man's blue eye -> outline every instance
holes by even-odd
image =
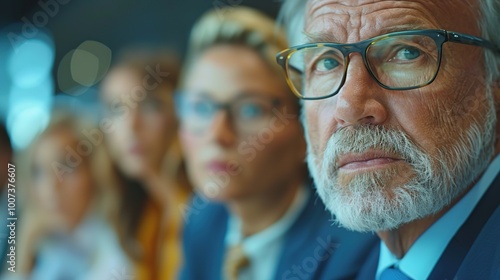
[[[257,118],[263,115],[264,113],[263,107],[262,109],[261,106],[254,104],[245,104],[240,107],[239,114],[242,119],[248,119]]]
[[[408,60],[412,60],[416,59],[421,55],[421,51],[417,48],[411,47],[405,47],[398,52],[394,58],[398,60],[404,60],[402,61]]]
[[[334,69],[340,65],[340,64],[336,59],[327,57],[322,59],[321,59],[317,62],[316,66],[316,70],[321,72],[324,71],[329,71]]]

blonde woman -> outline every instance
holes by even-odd
[[[130,50],[120,57],[104,80],[101,89],[101,98],[106,108],[105,120],[109,121],[110,129],[105,135],[105,141],[114,163],[118,177],[117,184],[120,188],[120,212],[117,223],[121,243],[134,263],[136,276],[139,280],[176,279],[181,262],[181,236],[182,214],[180,205],[185,204],[191,192],[185,174],[180,150],[177,139],[177,121],[174,108],[173,91],[177,84],[180,68],[176,57],[168,53],[143,50]]]
[[[289,91],[284,77],[275,62],[275,54],[287,45],[281,31],[275,29],[273,20],[250,8],[239,7],[209,11],[197,22],[191,34],[189,54],[181,86],[176,100],[181,121],[180,134],[189,176],[199,195],[194,198],[187,216],[184,237],[185,263],[181,276],[182,280],[215,279],[341,279],[354,277],[361,260],[355,256],[365,251],[376,241],[373,236],[350,232],[330,225],[330,216],[316,194],[309,180],[305,160],[306,146],[299,118],[299,103]]]
[[[109,162],[103,149],[102,143],[90,141],[87,135],[96,128],[82,116],[62,111],[56,111],[46,129],[38,136],[27,150],[21,162],[24,172],[19,184],[22,205],[17,243],[17,263],[16,272],[5,275],[29,279],[89,279],[112,279],[118,275],[128,275],[131,269],[129,261],[119,244],[118,239],[109,220],[115,210],[115,193],[108,180]]]

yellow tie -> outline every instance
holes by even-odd
[[[240,270],[244,268],[249,266],[250,262],[247,256],[245,255],[241,244],[239,244],[229,248],[226,253],[225,261],[224,264],[224,268],[225,280],[237,280]]]

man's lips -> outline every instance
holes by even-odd
[[[360,154],[349,154],[343,155],[338,158],[338,168],[354,170],[357,169],[375,167],[383,165],[392,163],[403,160],[402,158],[392,154],[387,153],[380,151],[371,151]]]

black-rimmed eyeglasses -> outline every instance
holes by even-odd
[[[422,87],[428,85],[434,81],[440,68],[442,53],[442,45],[446,42],[451,42],[484,47],[500,53],[500,49],[489,41],[478,37],[444,30],[412,30],[389,33],[356,43],[348,44],[326,43],[314,43],[301,45],[287,49],[277,54],[277,62],[285,71],[288,83],[292,90],[299,98],[311,100],[328,98],[337,94],[345,83],[347,70],[349,62],[349,54],[356,52],[361,54],[365,65],[369,73],[382,88],[393,90],[408,90]]]

